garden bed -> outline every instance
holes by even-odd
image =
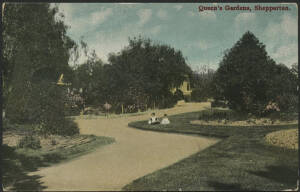
[[[238,121],[232,121],[224,119],[218,120],[209,121],[201,120],[194,120],[189,123],[194,124],[203,125],[222,126],[264,126],[271,125],[269,126],[276,125],[282,125],[297,124],[298,122],[298,120],[287,121],[279,120],[273,120],[269,118],[250,118],[250,119]]]
[[[299,150],[298,149],[298,129],[292,129],[288,130],[283,130],[270,133],[265,136],[265,138],[266,142],[276,146],[283,147],[289,149]]]
[[[3,160],[3,186],[5,190],[21,191],[26,190],[32,190],[34,189],[38,191],[44,189],[36,176],[31,176],[27,173],[37,171],[38,168],[44,167],[74,159],[74,158],[90,152],[104,145],[107,145],[114,142],[114,138],[90,135],[81,135],[65,136],[53,135],[45,137],[31,132],[29,125],[21,126],[21,125],[15,127],[10,130],[6,129],[3,133],[3,144],[2,148]],[[23,138],[28,137],[25,141],[34,143],[37,147],[33,149],[28,147],[20,147],[20,142]]]
[[[138,179],[127,185],[123,189],[129,191],[214,191],[218,190],[223,191],[227,190],[234,191],[243,191],[247,190],[256,191],[265,191],[267,190],[276,191],[288,189],[295,189],[297,184],[298,156],[298,150],[271,145],[265,140],[265,136],[275,131],[288,130],[297,128],[299,124],[278,125],[246,126],[223,126],[191,124],[191,121],[199,120],[199,116],[204,112],[202,111],[169,116],[171,124],[167,125],[148,125],[146,121],[131,122],[129,126],[139,129],[175,133],[205,135],[223,138],[223,140],[212,146],[185,159],[179,162]],[[211,113],[207,111],[203,113]]]

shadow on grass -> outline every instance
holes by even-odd
[[[57,163],[66,162],[73,159],[77,157],[88,153],[103,145],[107,145],[116,141],[112,138],[106,137],[101,137],[90,135],[89,136],[92,140],[83,144],[79,144],[70,148],[59,148],[50,152],[51,151],[45,151],[26,149],[18,149],[14,147],[10,147],[7,145],[2,145],[2,151],[3,157],[1,167],[3,164],[3,183],[5,188],[11,190],[18,191],[22,190],[33,191],[39,191],[47,188],[38,180],[42,177],[38,175],[29,175],[28,172],[34,172],[38,170],[38,168],[50,166]]]
[[[9,186],[9,190],[19,191],[22,190],[29,190],[31,191],[42,190],[46,188],[39,180],[42,177],[38,175],[28,175],[29,172],[37,171],[38,167],[43,167],[51,165],[51,164],[59,162],[66,159],[55,153],[51,154],[46,154],[41,157],[29,156],[29,157],[23,154],[17,153],[15,148],[4,145],[3,144],[2,149],[4,156],[2,160],[3,170],[3,175],[4,187]]]
[[[249,173],[272,180],[276,182],[284,184],[284,185],[292,188],[296,186],[297,180],[297,172],[298,168],[296,166],[295,169],[293,169],[291,167],[283,165],[280,165],[276,166],[269,166],[265,168],[268,170],[264,171],[249,171]]]
[[[241,186],[240,184],[231,184],[223,183],[215,181],[208,181],[208,185],[213,188],[214,188],[215,191],[244,191],[244,190]]]
[[[18,191],[23,190],[41,190],[47,188],[44,186],[42,186],[42,183],[38,180],[42,177],[38,175],[29,176],[28,173],[31,170],[36,170],[36,168],[34,164],[36,162],[32,162],[32,164],[25,158],[21,155],[16,153],[14,148],[10,147],[6,145],[2,145],[2,149],[4,156],[2,160],[3,170],[3,177],[4,185],[5,189],[8,185],[9,186],[9,190],[14,190]],[[29,167],[27,166],[26,168],[26,165],[30,165]]]

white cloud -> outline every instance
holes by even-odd
[[[204,11],[199,13],[198,11],[192,10],[187,12],[188,16],[193,17],[197,15],[201,16],[200,17],[200,18],[213,20],[216,19],[216,15],[214,11]]]
[[[235,29],[234,32],[235,36],[239,36],[249,30],[254,32],[257,26],[256,17],[255,13],[241,13],[237,15],[234,20],[234,25]]]
[[[198,47],[202,50],[207,50],[209,47],[205,41],[202,41],[198,43],[197,46]]]
[[[196,15],[195,11],[189,11],[187,12],[188,16],[192,17]]]
[[[91,13],[91,23],[94,24],[100,24],[107,20],[107,19],[111,14],[112,16],[113,11],[112,13],[112,8],[107,8],[107,9],[96,12]]]
[[[156,34],[160,32],[162,27],[161,25],[158,25],[150,29],[150,33],[155,35]]]
[[[139,20],[138,24],[141,25],[143,25],[149,21],[152,15],[152,10],[150,9],[140,9],[137,13],[138,17],[139,15]]]
[[[161,19],[167,19],[168,15],[167,17],[167,12],[164,10],[160,9],[157,13],[157,16]]]
[[[183,5],[175,5],[174,8],[178,11],[182,9],[183,7]]]
[[[281,26],[284,32],[289,36],[297,36],[298,34],[298,23],[296,18],[292,18],[290,15],[284,14],[282,17],[282,19]]]
[[[242,13],[238,14],[235,18],[235,24],[239,24],[247,22],[251,22],[251,21],[255,20],[256,16],[255,13]]]
[[[282,63],[288,65],[286,66],[291,66],[292,64],[297,62],[298,60],[298,46],[296,43],[292,43],[292,44],[283,45],[274,50],[276,51],[272,53],[270,53],[271,57],[275,59],[278,63]]]
[[[128,5],[133,5],[138,3],[121,3],[123,2],[117,4]]]
[[[298,47],[297,42],[298,34],[297,23],[298,25],[297,17],[293,17],[288,14],[283,14],[277,23],[273,22],[268,23],[263,33],[263,37],[267,46],[267,50],[270,56],[278,63],[282,63],[288,66],[290,66],[294,63],[298,61]]]
[[[298,33],[298,31],[297,27],[298,23],[296,18],[293,18],[289,15],[284,14],[281,18],[281,21],[278,23],[269,23],[266,28],[265,31],[265,35],[270,39],[278,37],[278,36],[283,34],[287,36],[296,37],[297,37]]]
[[[215,12],[211,11],[204,11],[200,13],[201,17],[207,19],[216,19],[216,15]]]
[[[264,38],[266,39],[266,43],[268,43],[268,46],[271,51],[274,52],[274,48],[278,47],[279,46],[285,45],[287,41],[291,38],[297,38],[298,36],[297,22],[297,18],[293,18],[289,15],[282,15],[279,22],[278,23],[270,22],[266,27],[263,33]],[[276,41],[273,40],[276,39]]]
[[[65,17],[65,21],[69,24],[72,20],[72,16],[75,10],[74,9],[72,5],[67,3],[62,3],[60,4],[59,5],[59,12],[63,13]]]
[[[198,40],[200,41],[196,41],[196,42],[191,44],[190,48],[194,49],[195,48],[200,49],[204,51],[208,49],[213,47],[214,45],[211,43],[209,43],[205,40]]]

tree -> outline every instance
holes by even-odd
[[[284,64],[280,64],[275,66],[272,76],[273,77],[269,79],[269,87],[266,91],[269,98],[278,105],[279,109],[284,112],[296,112],[298,108],[298,90],[297,92],[298,79],[297,74],[292,70],[296,70],[294,68],[290,69],[286,66]]]
[[[282,86],[277,84],[278,82],[279,84],[278,77],[284,75],[290,76],[284,67],[280,65],[276,65],[275,61],[268,56],[264,45],[250,32],[246,32],[238,42],[229,50],[225,54],[220,64],[215,76],[214,81],[215,99],[221,99],[229,101],[229,107],[238,111],[252,113],[260,115],[263,113],[266,106],[270,101],[276,100],[276,97],[284,90]],[[288,80],[281,79],[282,83],[286,83],[290,81]]]
[[[42,105],[43,99],[38,100],[33,103],[30,99],[35,95],[43,95],[50,103],[56,101],[61,98],[52,95],[45,90],[55,84],[60,74],[64,74],[67,81],[72,75],[72,71],[68,63],[71,54],[71,50],[75,47],[75,42],[66,35],[67,26],[57,16],[58,11],[57,7],[50,8],[50,4],[46,3],[32,4],[24,4],[6,3],[3,21],[3,55],[4,59],[3,70],[4,92],[5,108],[7,112],[7,117],[16,122],[22,123],[31,119],[31,115],[28,111],[39,113],[39,111],[34,111],[38,105]],[[55,91],[61,92],[60,89]]]
[[[192,81],[193,90],[191,94],[191,99],[192,101],[201,102],[205,101],[209,98],[212,98],[213,96],[212,83],[215,71],[207,66],[208,65],[203,65],[198,71],[194,71]]]
[[[183,58],[182,53],[167,45],[154,44],[150,39],[144,39],[140,37],[138,38],[129,39],[129,45],[117,54],[111,54],[109,57],[109,62],[111,75],[110,76],[115,78],[110,80],[110,87],[113,92],[112,95],[120,95],[120,98],[110,97],[116,99],[120,102],[127,103],[137,103],[134,100],[128,101],[129,97],[125,94],[130,92],[133,88],[138,92],[139,98],[139,102],[143,101],[144,104],[148,104],[150,105],[154,103],[159,104],[159,102],[171,97],[170,89],[174,87],[179,87],[187,75],[191,75],[191,70]]]
[[[73,85],[72,87],[76,88],[78,90],[82,90],[81,94],[86,104],[89,105],[97,104],[101,103],[101,98],[103,82],[103,74],[104,72],[103,67],[103,63],[100,59],[96,58],[89,58],[84,64],[80,65],[75,69],[74,73],[75,76],[73,81]]]

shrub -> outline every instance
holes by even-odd
[[[5,120],[4,118],[2,122],[4,123],[2,124],[3,130],[11,130],[15,128],[17,126],[13,124],[9,121],[9,120],[5,118]]]
[[[7,102],[5,110],[6,112],[6,117],[15,123],[23,123],[27,121],[28,121],[28,103],[30,96],[30,86],[24,83],[17,82],[17,79],[12,82],[16,84],[17,85],[11,85],[14,86],[11,90],[11,91],[7,99]]]
[[[277,97],[277,101],[280,111],[285,112],[298,112],[298,96],[294,94],[289,94],[287,93]]]
[[[187,102],[191,102],[192,100],[191,101],[191,96],[189,95],[185,95],[184,97],[184,101]]]
[[[69,119],[66,119],[64,120],[62,125],[58,127],[60,129],[57,129],[56,134],[65,136],[69,136],[77,134],[79,134],[79,129],[77,125],[73,120]]]
[[[285,111],[294,105],[289,103],[290,99],[286,96],[282,97],[283,93],[295,94],[297,87],[297,76],[292,73],[285,65],[279,64],[269,57],[265,49],[265,45],[258,40],[251,32],[246,32],[242,37],[231,49],[226,52],[214,77],[214,85],[215,97],[221,97],[228,101],[229,107],[237,111],[251,113],[259,116],[263,116],[266,105],[271,101],[275,100],[279,95],[281,98],[279,102],[285,103],[281,105]]]
[[[176,95],[172,95],[172,94],[173,93],[169,92],[165,95],[163,97],[160,101],[159,106],[159,108],[170,108],[175,106],[178,100],[180,100],[184,99],[183,94],[181,90],[178,90],[177,94]]]
[[[202,89],[196,88],[198,89],[193,89],[192,93],[191,94],[191,101],[198,102],[203,102],[207,101],[208,97],[206,93],[205,92],[205,91],[200,90]]]
[[[184,98],[183,92],[181,90],[177,89],[176,90],[174,93],[174,98],[178,101],[179,100],[183,100]]]
[[[26,148],[37,149],[41,148],[40,142],[39,138],[35,137],[32,135],[28,135],[23,137],[19,140],[17,147],[20,148]]]
[[[225,101],[219,100],[215,100],[211,102],[211,107],[220,107],[224,108],[228,107],[227,103]]]
[[[286,121],[297,120],[298,118],[298,113],[286,113],[275,111],[267,115],[267,117],[274,121],[275,120],[281,120]]]
[[[46,135],[48,134],[69,135],[79,133],[79,129],[67,119],[65,117],[65,108],[66,104],[65,97],[65,91],[63,87],[59,87],[56,85],[45,81],[37,84],[34,84],[33,88],[32,95],[30,102],[31,107],[29,112],[32,123],[37,124],[36,129],[39,133]]]
[[[215,110],[209,110],[201,112],[199,116],[199,120],[209,121],[216,120],[223,120],[223,119],[227,121],[232,120],[243,120],[247,118],[247,115],[245,114],[238,113],[234,111],[229,110],[231,111]]]

